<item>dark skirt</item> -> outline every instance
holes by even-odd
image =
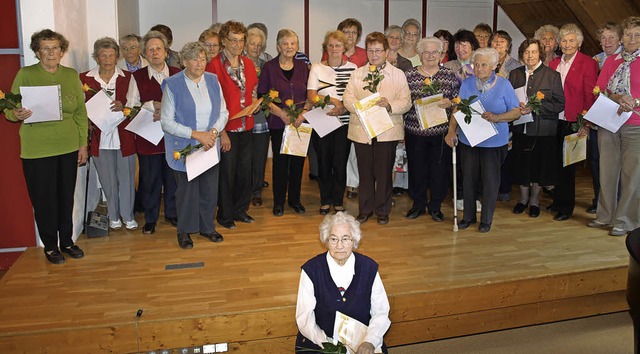
[[[529,136],[522,134],[514,133],[513,137],[512,160],[512,178],[514,184],[527,186],[533,183],[537,183],[542,186],[553,185],[558,183],[559,170],[557,161],[558,151],[558,144],[556,136]]]

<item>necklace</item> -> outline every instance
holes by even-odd
[[[328,59],[327,61],[327,65],[331,67],[332,69],[336,70],[338,69],[345,64],[344,60],[341,59],[341,60],[338,66],[333,66],[333,65],[329,63]]]
[[[294,65],[293,61],[289,62],[291,63],[284,63],[280,62],[279,64],[282,69],[285,70],[290,70],[292,69]]]

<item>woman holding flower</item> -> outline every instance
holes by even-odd
[[[444,215],[441,210],[441,205],[448,191],[449,177],[449,169],[451,162],[451,149],[445,144],[444,139],[449,127],[448,123],[423,129],[413,104],[409,111],[404,114],[405,140],[408,162],[411,167],[408,173],[409,181],[409,192],[414,205],[406,214],[407,218],[414,219],[425,213],[425,209],[434,221],[444,221]],[[439,65],[444,50],[444,46],[441,40],[435,37],[425,37],[418,42],[418,52],[421,58],[422,65],[411,69],[405,73],[410,91],[412,101],[428,96],[441,93],[443,97],[438,106],[449,110],[448,117],[453,104],[451,100],[458,96],[459,83],[454,72],[450,69]],[[430,189],[430,199],[427,198],[427,189]]]
[[[500,169],[508,151],[508,123],[520,117],[519,102],[509,81],[494,73],[499,59],[499,53],[494,48],[482,48],[475,51],[471,59],[475,75],[463,81],[460,90],[460,98],[475,101],[479,100],[486,112],[482,113],[482,118],[494,124],[498,134],[472,147],[464,133],[460,130],[459,143],[463,174],[463,192],[464,212],[462,220],[458,223],[459,229],[464,229],[477,222],[476,215],[476,198],[478,187],[482,187],[482,206],[480,223],[478,228],[478,232],[486,232],[490,231],[497,200],[500,178]],[[445,139],[448,145],[452,147],[458,143],[457,123],[453,118],[450,122],[449,131]]]
[[[559,167],[555,159],[558,154],[557,128],[558,122],[558,113],[564,109],[565,98],[559,73],[543,65],[545,54],[539,39],[526,39],[520,46],[518,51],[520,60],[526,64],[513,70],[508,77],[513,87],[518,88],[525,87],[527,97],[538,96],[535,100],[541,103],[534,111],[531,104],[520,103],[521,114],[533,114],[534,120],[526,124],[513,125],[513,147],[511,151],[513,164],[512,177],[514,183],[520,186],[520,197],[512,212],[518,214],[523,213],[528,204],[530,217],[539,217],[540,209],[539,196],[543,186],[554,185],[558,182]]]
[[[307,99],[307,83],[309,75],[309,69],[303,61],[294,58],[298,49],[298,38],[296,33],[288,29],[281,29],[277,35],[277,42],[278,56],[264,64],[259,80],[257,92],[260,97],[273,90],[275,95],[279,95],[280,103],[270,102],[269,107],[270,114],[267,119],[270,133],[273,153],[272,166],[272,180],[274,200],[273,212],[274,216],[282,216],[284,212],[284,205],[288,193],[288,204],[296,213],[301,214],[306,211],[300,200],[302,173],[305,158],[280,153],[285,125],[291,124],[296,128],[300,126],[305,118],[301,115],[291,115],[291,106],[304,112]],[[292,104],[287,106],[287,101]]]
[[[640,61],[638,57],[640,53],[640,17],[630,17],[621,22],[623,51],[606,59],[597,82],[597,87],[604,92],[614,101],[620,105],[619,112],[634,112],[615,134],[603,128],[598,129],[598,140],[600,152],[600,190],[596,219],[590,222],[587,226],[596,227],[604,227],[613,226],[609,234],[613,236],[621,236],[635,229],[640,227],[640,209],[637,204],[640,196]]]
[[[369,65],[355,70],[349,80],[343,98],[344,106],[351,112],[348,131],[348,138],[354,142],[360,176],[358,221],[364,223],[376,212],[378,224],[388,224],[392,198],[392,169],[395,158],[395,153],[398,142],[404,138],[404,130],[402,116],[411,106],[410,93],[404,73],[399,69],[394,67],[387,61],[388,45],[386,37],[380,31],[368,34],[365,40]],[[394,126],[371,140],[360,121],[354,108],[355,103],[375,93],[380,93],[380,98],[376,105],[387,109]]]
[[[110,228],[117,229],[122,227],[121,217],[128,231],[137,229],[138,225],[134,218],[134,213],[136,158],[135,135],[124,128],[131,122],[123,115],[121,122],[110,131],[102,131],[96,126],[91,123],[91,155],[95,164],[97,172],[107,200],[107,206]],[[93,57],[98,65],[91,70],[80,74],[80,79],[86,89],[85,97],[87,101],[97,92],[104,90],[112,99],[111,110],[115,112],[122,112],[126,101],[126,97],[132,73],[123,70],[116,66],[120,52],[120,48],[114,39],[106,37],[95,41],[94,46]]]
[[[14,80],[11,91],[15,94],[20,93],[20,86],[43,86],[55,83],[60,85],[62,120],[28,124],[22,123],[20,129],[21,153],[25,181],[34,212],[34,216],[47,260],[54,264],[65,263],[64,253],[73,258],[83,258],[84,252],[73,242],[73,211],[77,169],[78,164],[86,164],[88,155],[87,146],[88,123],[83,93],[77,71],[59,64],[69,47],[69,42],[63,35],[48,29],[32,34],[30,47],[40,61],[36,64],[21,68]],[[27,106],[5,111],[6,117],[9,121],[21,122],[35,114]]]

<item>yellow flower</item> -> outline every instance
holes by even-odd
[[[285,105],[290,107],[294,105],[294,103],[293,99],[289,99],[285,101]]]
[[[269,93],[269,97],[272,99],[274,99],[278,97],[279,96],[279,92],[274,90],[270,90]]]
[[[131,113],[131,108],[127,107],[126,106],[123,110],[123,112],[124,116],[128,117]]]
[[[543,100],[545,96],[542,92],[538,91],[537,93],[536,91],[536,98],[539,100]]]
[[[593,89],[593,94],[596,95],[600,94],[601,92],[601,90],[599,86],[595,86]]]
[[[178,151],[174,151],[173,154],[173,158],[176,160],[180,160],[181,156],[180,152]]]
[[[454,104],[460,104],[461,100],[459,96],[455,97],[453,100]]]
[[[371,72],[375,72],[376,70],[376,66],[374,65],[370,65],[369,67],[369,71]]]
[[[426,85],[431,85],[431,79],[429,78],[425,78],[424,83]]]
[[[313,103],[316,104],[320,101],[320,98],[317,94],[313,99]]]
[[[3,91],[1,89],[0,92],[0,99],[4,99],[5,97],[5,95]]]
[[[82,89],[84,92],[88,92],[90,90],[90,86],[89,88],[88,84],[84,83],[82,87]]]
[[[583,116],[585,116],[587,114],[587,110],[583,110],[581,114]]]

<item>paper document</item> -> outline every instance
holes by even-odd
[[[580,161],[586,160],[587,148],[587,135],[579,138],[577,133],[576,133],[564,137],[563,146],[563,167],[573,164]]]
[[[338,311],[336,313],[334,327],[333,339],[343,343],[347,348],[349,354],[355,354],[358,348],[364,341],[368,330],[368,326],[349,316]],[[382,353],[381,347],[374,349],[374,353]]]
[[[354,107],[363,127],[370,139],[372,139],[388,130],[393,128],[393,123],[386,109],[383,107],[376,105],[380,98],[379,92],[365,98],[354,104]]]
[[[438,105],[443,98],[443,94],[439,94],[421,98],[414,101],[414,106],[420,122],[421,129],[425,129],[446,123],[448,122],[446,110],[444,108],[440,108]]]
[[[454,115],[455,119],[471,145],[473,147],[498,134],[497,130],[494,124],[486,120],[479,114],[473,113],[471,118],[471,122],[468,124],[464,121],[465,115],[462,111],[457,111]],[[479,100],[471,104],[472,108],[481,113],[485,111]]]
[[[218,138],[215,146],[207,151],[202,148],[192,153],[186,157],[186,169],[188,182],[192,180],[208,170],[218,164],[220,159],[220,143]]]
[[[122,112],[115,112],[111,111],[111,107],[112,99],[106,94],[104,90],[100,90],[90,99],[86,103],[87,113],[90,120],[103,132],[109,132],[114,129],[117,125],[125,119],[125,118]]]
[[[632,112],[624,112],[620,115],[617,114],[617,111],[620,106],[605,95],[600,94],[595,102],[583,118],[615,134],[619,129],[631,116]]]
[[[325,108],[321,108],[317,107],[308,112],[303,115],[305,118],[311,125],[315,131],[321,138],[334,131],[342,126],[342,124],[339,119],[335,116],[330,116],[326,114],[335,107],[327,105]]]
[[[160,121],[153,121],[153,112],[143,108],[125,128],[127,130],[145,139],[155,145],[159,143],[164,136]]]
[[[27,123],[34,123],[52,121],[62,121],[61,85],[52,85],[50,86],[20,86],[20,94],[22,95],[22,99],[21,103],[23,107],[32,111],[33,112],[32,116],[22,122]]]
[[[231,120],[247,116],[253,115],[253,113],[263,100],[263,98],[260,98],[252,101],[252,104],[246,107],[232,117],[228,119]]]
[[[309,124],[304,123],[296,129],[292,124],[287,125],[284,130],[280,152],[282,154],[293,155],[295,156],[306,157],[310,140],[313,129]]]
[[[526,93],[526,88],[527,87],[523,86],[522,87],[515,89],[515,92],[519,102],[526,104],[528,103],[528,97]],[[528,113],[530,114],[522,115],[517,119],[512,122],[513,125],[518,125],[533,122],[534,119],[532,113]]]

